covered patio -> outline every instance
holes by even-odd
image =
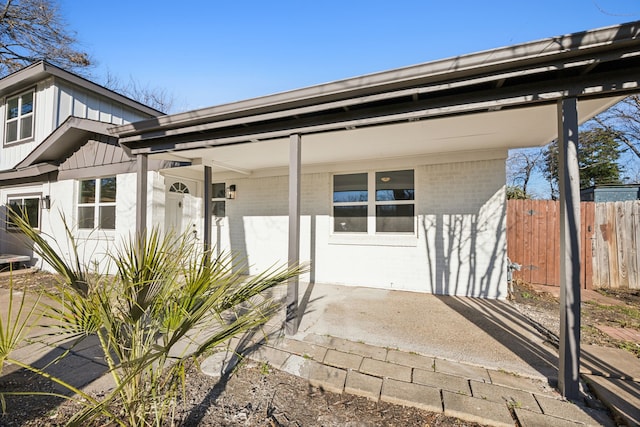
[[[481,52],[204,109],[156,118],[110,129],[126,150],[137,159],[137,230],[142,234],[149,224],[147,168],[148,158],[175,161],[185,165],[170,172],[202,182],[202,200],[212,200],[212,180],[287,176],[287,246],[289,264],[312,260],[310,281],[315,282],[314,243],[325,236],[311,234],[311,246],[301,248],[301,220],[304,212],[302,175],[317,172],[333,174],[365,169],[403,169],[409,160],[417,164],[438,164],[439,159],[474,162],[486,160],[491,167],[501,164],[504,188],[504,162],[509,148],[540,146],[558,137],[560,150],[562,223],[561,228],[562,299],[559,386],[565,397],[576,398],[578,391],[580,304],[578,252],[579,186],[577,159],[577,126],[638,89],[640,80],[640,23],[632,23]],[[494,288],[467,295],[505,298],[499,283],[505,282],[504,192],[492,182],[487,199],[473,209],[474,219],[491,222],[484,232],[495,235],[488,248],[482,247],[483,254],[476,253],[474,243],[467,255],[473,266],[465,267],[461,256],[456,273],[469,276],[472,286],[487,283]],[[447,230],[442,225],[443,219],[437,216],[432,224],[424,224],[425,235],[432,232],[427,250],[436,259],[429,273],[432,293],[451,293],[452,268],[444,254],[455,252],[437,243],[444,241]],[[292,282],[288,287],[286,329],[288,334],[296,334],[300,322],[298,282]],[[203,202],[203,244],[206,250],[212,248],[212,204]],[[375,244],[398,246],[405,244],[406,237],[385,237]],[[474,199],[474,188],[462,194],[450,194],[451,200]],[[469,214],[465,206],[458,204],[451,214]],[[473,224],[470,240],[482,230],[480,226]],[[331,187],[321,189],[330,200]],[[415,191],[422,191],[417,181]]]

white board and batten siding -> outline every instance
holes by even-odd
[[[57,126],[64,122],[69,116],[71,116],[120,125],[138,121],[149,117],[137,112],[131,108],[107,98],[99,96],[81,88],[58,81],[57,85],[58,89],[57,110]]]
[[[13,168],[38,146],[48,136],[67,119],[71,116],[119,125],[138,121],[149,117],[125,105],[59,79],[49,78],[35,85],[35,97],[34,106],[35,118],[34,138],[26,142],[13,144],[6,146],[2,143],[0,159],[0,170],[5,170]],[[6,117],[5,102],[1,102],[0,107],[0,117]],[[0,126],[0,139],[4,142],[4,126]]]

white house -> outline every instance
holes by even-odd
[[[506,298],[505,161],[509,148],[540,146],[564,134],[575,136],[577,126],[638,88],[640,43],[637,22],[482,52],[193,111],[166,116],[55,67],[40,63],[0,80],[2,127],[0,194],[3,203],[24,205],[42,230],[56,238],[63,233],[57,211],[64,212],[84,246],[87,260],[99,260],[108,246],[122,236],[157,225],[193,233],[207,249],[235,251],[248,259],[251,274],[287,260],[311,263],[307,281],[491,298]],[[19,253],[9,226],[2,233],[1,253]]]
[[[4,120],[0,129],[0,200],[7,208],[23,210],[32,224],[54,240],[66,241],[62,219],[63,215],[80,239],[86,258],[100,259],[117,236],[135,232],[135,223],[133,214],[136,201],[131,189],[135,187],[135,164],[106,130],[111,127],[150,118],[162,114],[157,111],[47,63],[40,62],[0,79],[0,116]],[[6,207],[0,215],[0,254],[33,256],[11,224],[6,222]],[[37,258],[31,262],[39,266]],[[61,252],[68,249],[62,245]]]

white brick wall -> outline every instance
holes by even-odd
[[[417,229],[417,237],[394,240],[388,236],[370,236],[343,241],[342,236],[332,236],[330,225],[331,205],[331,173],[304,174],[302,178],[301,260],[312,263],[311,277],[320,282],[446,294],[502,298],[506,296],[505,258],[506,254],[504,185],[505,179],[504,159],[463,162],[456,162],[452,157],[452,162],[432,165],[406,165],[415,168]],[[230,179],[227,184],[236,184],[237,199],[227,202],[230,247],[248,257],[251,274],[287,260],[288,210],[288,176]]]
[[[505,258],[506,254],[506,218],[504,189],[505,175],[504,159],[456,162],[453,156],[443,163],[424,165],[406,164],[395,169],[415,168],[417,230],[415,236],[347,236],[331,233],[332,175],[330,171],[302,175],[300,260],[311,263],[311,272],[301,279],[319,282],[445,294],[504,298],[506,294]],[[226,185],[236,184],[238,198],[226,201],[227,217],[221,223],[221,244],[247,258],[252,274],[286,262],[288,241],[288,176],[227,179]],[[99,258],[123,237],[135,231],[135,173],[118,176],[117,232],[113,233],[94,233],[82,237],[83,250],[90,257]],[[43,231],[61,230],[58,209],[73,223],[75,219],[75,188],[73,180],[51,183],[50,193],[56,195],[51,211],[43,211]],[[164,227],[164,198],[169,180],[152,171],[150,176],[148,224]],[[192,195],[201,200],[200,187]],[[217,229],[214,223],[214,243],[218,240]]]

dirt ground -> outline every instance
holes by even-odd
[[[330,393],[311,386],[305,380],[265,366],[244,361],[228,379],[220,380],[205,375],[193,366],[187,377],[187,398],[176,417],[176,425],[185,426],[359,426],[467,426],[472,427],[481,425],[445,416],[441,414],[380,402],[375,402],[351,395]],[[22,426],[26,427],[61,426],[76,411],[76,407],[60,398],[41,396],[6,397],[6,413],[0,416],[0,426]],[[51,382],[35,375],[5,366],[0,382],[0,391],[34,391],[51,392],[56,390]],[[53,282],[54,277],[43,273],[34,273],[14,276],[14,288],[36,290]],[[0,277],[0,287],[8,287],[8,276]]]
[[[370,400],[345,394],[339,395],[311,387],[305,380],[267,367],[245,362],[228,378],[224,380],[212,379],[193,367],[187,377],[188,398],[176,416],[176,425],[189,426],[473,426],[478,425],[435,413]],[[614,291],[608,290],[601,293],[625,301],[624,305],[613,307],[584,302],[582,312],[582,343],[624,348],[640,355],[637,343],[626,343],[615,340],[595,328],[596,324],[630,327],[640,331],[640,291]],[[0,417],[0,426],[60,426],[76,410],[75,406],[53,397],[18,396],[6,399],[6,414]],[[549,294],[536,292],[533,287],[521,282],[515,284],[513,304],[541,328],[552,335],[558,335],[559,305],[557,299]],[[0,382],[0,391],[54,391],[53,383],[9,366],[4,369]],[[53,282],[54,276],[38,272],[14,276],[14,287],[36,290]],[[0,287],[8,287],[8,275],[0,276]]]
[[[629,328],[640,332],[640,290],[608,289],[600,289],[596,291],[605,296],[614,298],[624,303],[619,305],[609,305],[583,299],[581,311],[581,344],[592,344],[607,347],[617,347],[630,351],[640,358],[640,343],[618,340],[600,331],[596,326],[601,325],[622,328]],[[549,331],[555,336],[559,336],[559,300],[547,292],[537,292],[533,286],[520,281],[514,283],[514,304],[528,317]]]

